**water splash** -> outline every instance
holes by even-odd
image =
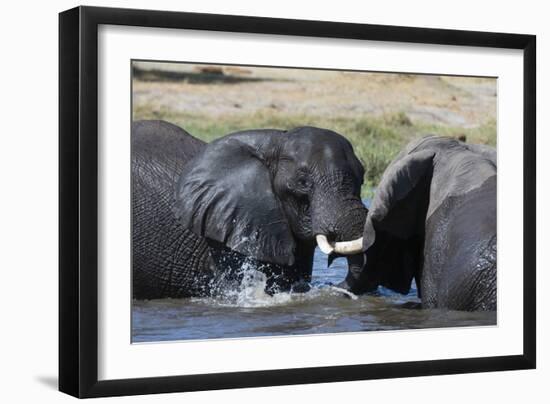
[[[267,277],[264,266],[265,265],[250,259],[246,259],[238,266],[224,272],[215,282],[212,286],[212,295],[207,298],[191,298],[195,302],[201,302],[224,307],[249,308],[258,308],[301,304],[325,298],[336,298],[341,299],[346,297],[352,300],[359,299],[356,295],[346,290],[333,286],[331,282],[312,281],[309,292],[301,293],[288,291],[271,294],[266,293]],[[230,263],[235,263],[227,258],[226,263],[229,267]]]
[[[267,281],[267,277],[262,271],[262,265],[252,260],[246,259],[241,266],[234,270],[230,280],[226,278],[217,280],[218,287],[216,288],[217,292],[211,298],[214,303],[221,306],[231,306],[247,308],[258,307],[262,307],[285,304],[292,300],[292,294],[289,292],[283,292],[270,295],[265,292]],[[235,282],[235,279],[240,281]]]

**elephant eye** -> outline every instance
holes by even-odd
[[[300,192],[306,192],[310,189],[311,185],[311,183],[309,179],[306,175],[302,174],[296,178],[295,185],[297,191]]]

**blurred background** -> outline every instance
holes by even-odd
[[[451,136],[475,143],[496,145],[496,116],[497,82],[495,78],[466,77],[285,68],[276,68],[136,61],[132,63],[133,76],[132,81],[133,119],[162,119],[178,125],[193,135],[207,142],[237,130],[267,128],[286,129],[308,125],[330,129],[347,137],[351,142],[366,171],[362,195],[367,197],[378,182],[385,168],[402,147],[411,140],[429,134]]]

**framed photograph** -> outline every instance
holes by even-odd
[[[527,35],[142,10],[79,7],[59,14],[60,256],[59,281],[59,390],[79,398],[525,369],[536,367],[535,208],[535,36]]]

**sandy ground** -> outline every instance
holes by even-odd
[[[154,110],[171,110],[176,113],[197,114],[213,117],[248,115],[262,111],[282,114],[351,117],[367,115],[376,116],[397,112],[405,114],[412,122],[474,128],[496,118],[497,80],[492,78],[460,77],[362,72],[354,72],[224,66],[218,67],[199,65],[164,63],[134,62],[134,79],[133,83],[134,105],[148,107]]]

